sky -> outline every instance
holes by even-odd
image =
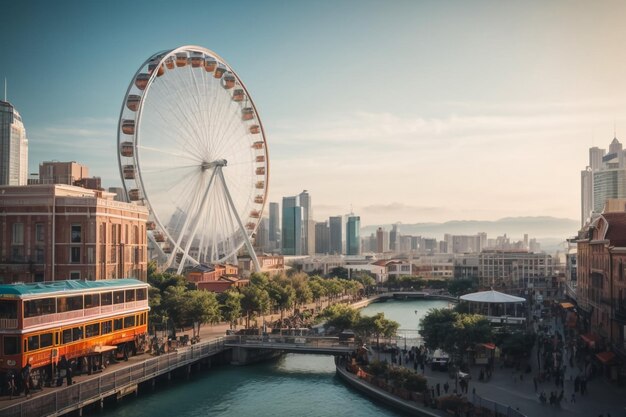
[[[3,1],[0,7],[0,78],[7,78],[7,98],[22,115],[29,140],[29,166],[34,173],[42,160],[76,161],[89,166],[91,175],[102,177],[104,187],[121,185],[116,150],[118,116],[127,86],[140,65],[153,53],[183,45],[201,45],[221,55],[244,81],[256,105],[266,133],[270,158],[270,202],[308,190],[311,195],[315,220],[352,211],[361,216],[361,224],[439,222],[450,220],[490,220],[518,216],[550,216],[574,219],[580,218],[580,172],[588,163],[588,147],[607,148],[616,131],[618,139],[626,141],[626,2],[542,1],[232,1]]]

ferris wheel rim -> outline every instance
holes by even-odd
[[[267,205],[267,199],[269,192],[269,174],[270,170],[269,155],[265,130],[256,105],[243,81],[228,63],[220,55],[209,49],[194,45],[186,45],[180,47],[155,53],[146,60],[135,73],[124,96],[118,126],[118,162],[124,190],[128,196],[129,190],[129,182],[124,179],[124,166],[120,149],[125,138],[122,132],[122,126],[125,109],[136,79],[148,65],[158,59],[157,69],[164,65],[167,59],[173,57],[178,53],[200,53],[216,59],[219,63],[224,65],[237,81],[237,86],[245,91],[246,103],[253,108],[255,116],[254,122],[260,130],[259,140],[263,142],[262,152],[264,156],[263,164],[264,170],[263,181],[264,187],[256,193],[262,197],[259,212],[263,213]],[[158,70],[152,72],[141,94],[135,117],[135,129],[132,135],[132,142],[134,149],[132,159],[136,174],[134,181],[141,194],[141,200],[148,209],[159,229],[173,246],[172,250],[185,252],[168,230],[166,224],[162,221],[158,212],[150,198],[150,187],[146,186],[142,172],[142,163],[140,150],[142,119],[144,108],[144,103],[150,92],[158,73]],[[246,219],[255,225],[252,229],[240,228],[239,232],[243,235],[244,239],[249,239],[254,236],[262,220],[260,215],[253,221]],[[227,259],[236,253],[244,245],[243,241],[232,247],[232,251],[220,257],[220,260]],[[195,263],[199,263],[186,252],[185,257]],[[237,215],[246,214],[242,212]]]

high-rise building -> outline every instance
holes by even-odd
[[[360,255],[361,251],[360,244],[360,216],[349,215],[346,226],[346,255]]]
[[[302,209],[302,236],[303,242],[302,246],[303,254],[308,255],[315,255],[315,221],[313,220],[311,198],[307,190],[305,190],[299,194],[299,204]]]
[[[28,141],[23,123],[21,117],[15,108],[8,102],[0,100],[0,185],[8,185],[12,186],[27,185],[28,179]]]
[[[267,252],[270,245],[269,238],[269,221],[267,217],[262,217],[256,230],[256,235],[254,241],[254,245],[255,249],[263,252]]]
[[[381,253],[388,252],[389,250],[389,232],[379,227],[376,232],[376,238],[377,242],[376,247],[376,251],[377,253]]]
[[[270,244],[274,249],[278,248],[278,244],[280,241],[280,221],[279,204],[275,202],[269,202],[269,238]]]
[[[327,222],[317,222],[315,225],[315,252],[318,254],[326,254],[330,252],[330,230],[329,226]]]
[[[303,241],[302,237],[303,221],[303,217],[302,208],[299,204],[299,196],[295,196],[291,197],[283,197],[282,210],[282,255],[303,255]]]
[[[343,253],[343,247],[342,242],[343,238],[342,225],[342,216],[334,216],[329,218],[330,247],[330,254],[338,255]]]
[[[398,241],[399,235],[398,224],[393,224],[392,229],[389,234],[389,250],[395,253],[398,249]]]
[[[602,213],[607,199],[620,198],[626,198],[626,155],[621,143],[615,137],[609,147],[608,153],[603,149],[595,147],[589,149],[589,164],[585,170],[581,171],[581,225],[583,225],[595,214]]]

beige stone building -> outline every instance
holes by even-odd
[[[49,281],[71,279],[96,280],[114,278],[135,278],[145,281],[147,277],[147,250],[146,227],[148,213],[146,208],[114,200],[112,193],[67,185],[31,185],[18,187],[0,186],[0,283]]]

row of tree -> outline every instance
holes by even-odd
[[[358,274],[350,279],[331,278],[314,275],[310,276],[304,273],[280,274],[272,276],[256,273],[251,275],[249,285],[229,290],[219,294],[197,290],[194,284],[187,281],[183,276],[165,272],[158,272],[154,264],[150,264],[148,270],[148,281],[152,286],[150,292],[151,322],[165,326],[169,324],[175,328],[194,327],[194,332],[199,331],[200,325],[227,321],[233,329],[244,317],[246,327],[250,326],[251,320],[272,313],[280,313],[282,323],[285,313],[291,313],[315,301],[316,306],[322,307],[325,302],[329,305],[342,298],[353,300],[363,295],[366,289],[375,286],[375,280],[368,274]]]
[[[438,280],[434,279],[428,280],[421,278],[423,277],[406,275],[402,276],[397,276],[390,276],[384,285],[389,289],[412,289],[417,291],[428,288],[429,289],[435,289],[447,291],[449,293],[456,296],[476,291],[478,288],[478,281],[474,279],[460,279]]]
[[[361,315],[360,311],[346,304],[334,304],[324,309],[320,315],[320,318],[326,321],[324,325],[327,330],[333,328],[337,334],[344,330],[351,329],[361,340],[366,340],[372,337],[376,337],[378,343],[380,337],[387,338],[395,336],[399,327],[399,323],[395,321],[385,318],[384,313],[378,313],[373,316],[365,316]]]

